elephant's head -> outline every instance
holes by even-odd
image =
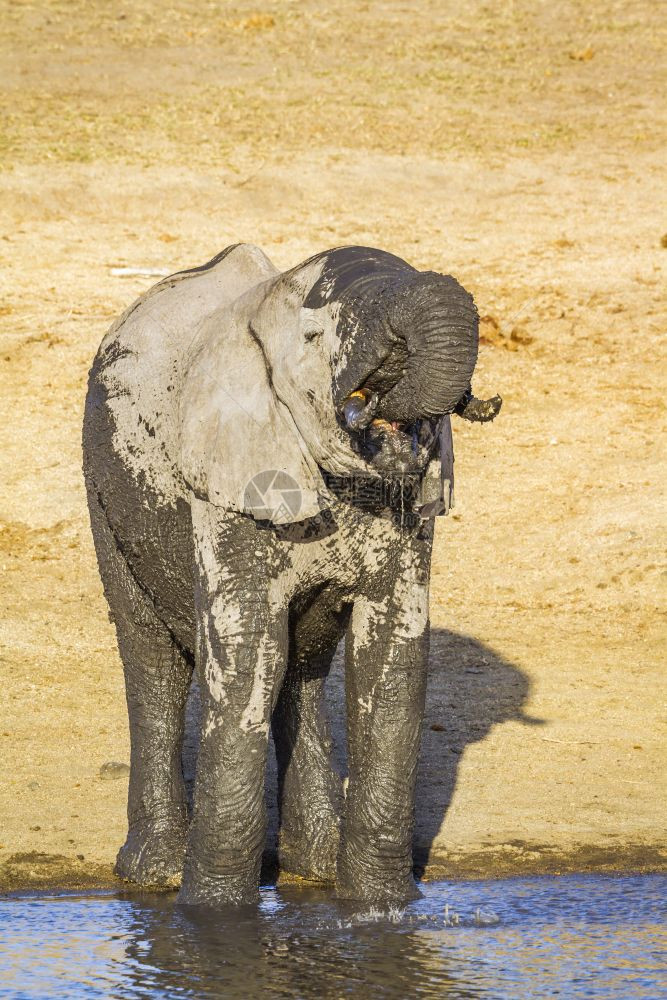
[[[309,517],[327,504],[326,476],[404,480],[409,477],[437,476],[440,496],[440,459],[443,455],[443,478],[452,483],[449,413],[473,420],[492,420],[502,405],[499,396],[485,402],[473,398],[470,386],[478,349],[478,315],[472,298],[453,277],[418,271],[390,253],[363,247],[344,247],[320,254],[281,275],[264,259],[273,274],[238,299],[232,308],[225,337],[240,344],[222,351],[213,338],[203,368],[216,371],[214,386],[225,386],[225,421],[230,429],[220,432],[220,407],[215,403],[216,469],[189,479],[219,483],[214,492],[237,507],[236,497],[245,479],[265,469],[281,470],[298,483],[302,499],[298,517]],[[194,382],[192,411],[201,427],[201,384]],[[202,465],[213,464],[200,447]],[[221,441],[231,443],[222,454]]]
[[[423,470],[433,452],[442,417],[453,412],[469,420],[492,420],[501,408],[500,397],[481,402],[472,395],[471,382],[478,352],[478,313],[471,295],[451,276],[418,271],[390,253],[363,247],[346,247],[322,253],[282,276],[267,301],[258,322],[277,393],[289,410],[321,467],[333,472],[366,470],[369,475],[400,477]],[[290,337],[280,333],[291,326]]]

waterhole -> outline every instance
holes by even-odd
[[[469,882],[435,882],[421,885],[423,898],[400,910],[353,906],[337,901],[329,890],[263,887],[259,906],[230,912],[209,912],[176,906],[174,895],[98,893],[12,895],[0,899],[0,998],[109,998],[389,998],[436,997],[496,1000],[551,997],[655,1000],[666,995],[664,922],[667,875],[538,877]]]

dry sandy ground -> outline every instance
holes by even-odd
[[[432,595],[433,649],[418,812],[418,858],[453,873],[657,866],[664,857],[664,627],[659,616],[664,584],[664,358],[666,234],[664,155],[664,26],[653,3],[385,2],[182,3],[1,0],[3,102],[0,249],[3,267],[0,458],[1,680],[0,885],[104,883],[124,834],[126,779],[101,780],[102,764],[129,759],[121,670],[98,579],[84,503],[79,438],[87,369],[112,317],[152,282],[112,276],[112,266],[178,268],[202,262],[232,241],[256,241],[283,267],[317,250],[350,242],[386,247],[420,267],[453,272],[474,294],[486,320],[476,383],[479,395],[501,391],[506,405],[493,427],[456,426],[457,505],[454,515],[438,524]]]

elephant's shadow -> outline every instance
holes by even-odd
[[[416,798],[416,822],[414,842],[414,858],[418,869],[432,857],[432,848],[451,803],[456,785],[459,765],[466,747],[484,739],[494,725],[513,720],[535,725],[537,721],[524,715],[523,710],[529,691],[529,679],[519,668],[503,659],[487,646],[471,637],[439,628],[432,628],[428,680]],[[326,685],[326,706],[331,725],[334,767],[342,774],[346,773],[345,701],[343,647],[341,642]],[[276,854],[278,821],[275,754],[271,745],[267,770],[266,797],[269,822],[266,847],[267,872],[271,872]],[[187,713],[183,771],[191,794],[196,766],[199,700],[194,682]]]

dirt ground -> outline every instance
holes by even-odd
[[[77,0],[0,0],[2,126],[0,133],[2,300],[0,463],[1,679],[0,885],[105,884],[125,830],[126,776],[104,781],[99,768],[129,756],[121,669],[98,578],[87,520],[80,464],[80,429],[87,370],[110,320],[156,279],[113,276],[115,266],[176,270],[205,261],[230,242],[255,241],[284,268],[330,246],[356,242],[386,248],[420,267],[452,273],[474,293],[485,322],[475,390],[504,395],[503,413],[491,427],[456,424],[456,512],[438,524],[433,573],[431,678],[418,803],[417,860],[452,874],[659,866],[665,859],[664,652],[664,519],[665,269],[665,22],[651,1],[455,3],[451,0],[225,3]]]

